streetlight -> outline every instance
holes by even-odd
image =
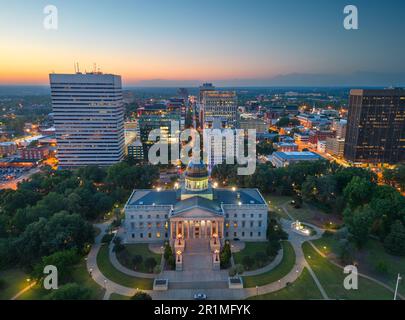
[[[397,279],[395,292],[394,296],[394,300],[397,300],[397,294],[399,283],[402,279],[402,278],[398,272],[398,274]]]
[[[105,288],[107,291],[107,280],[106,279],[104,280]]]
[[[256,294],[258,297],[259,293],[259,288],[260,287],[256,286]]]

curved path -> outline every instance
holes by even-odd
[[[273,261],[264,267],[255,270],[249,271],[245,271],[243,274],[243,276],[253,276],[262,274],[270,271],[280,264],[283,258],[283,249],[280,249],[277,255]]]
[[[118,260],[116,254],[113,250],[113,244],[109,244],[109,257],[110,261],[115,268],[121,272],[134,277],[152,279],[156,278],[158,276],[157,274],[149,273],[144,273],[135,271],[128,268],[122,265]]]
[[[260,294],[265,294],[280,290],[290,283],[294,282],[302,272],[304,268],[310,268],[306,261],[301,247],[303,242],[320,238],[321,232],[318,232],[316,236],[310,237],[306,237],[293,232],[290,227],[291,221],[287,220],[282,220],[284,229],[289,233],[289,240],[293,247],[296,257],[296,261],[294,267],[287,275],[275,282],[256,288],[234,289],[229,289],[221,288],[204,290],[210,299],[243,299]],[[102,230],[97,237],[88,256],[87,263],[87,268],[92,277],[98,284],[106,289],[104,299],[109,299],[111,293],[115,293],[126,296],[131,296],[135,294],[136,289],[123,286],[108,279],[102,274],[97,265],[97,255],[101,246],[101,240],[111,221],[107,221],[103,223],[94,226]],[[193,299],[193,294],[199,291],[196,289],[173,289],[166,291],[161,291],[143,290],[151,295],[153,299],[171,300],[172,299]]]
[[[358,275],[369,280],[374,282],[379,285],[382,286],[394,294],[395,292],[395,290],[386,284],[382,282],[377,279],[362,273],[358,272]],[[316,247],[312,241],[309,241],[309,243],[316,252],[321,256],[329,261],[329,262],[338,267],[341,269],[344,269],[344,267],[332,260],[328,259],[326,255]],[[397,297],[404,301],[405,297],[399,293],[397,293]]]

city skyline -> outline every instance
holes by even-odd
[[[195,86],[204,81],[213,81],[219,86],[298,86],[324,85],[329,86],[405,86],[405,63],[402,58],[405,53],[405,46],[397,41],[405,25],[405,21],[400,17],[405,5],[394,0],[383,6],[377,1],[351,1],[359,9],[359,30],[344,30],[343,25],[345,1],[308,1],[301,3],[294,1],[255,1],[254,5],[246,1],[220,2],[206,1],[202,3],[178,0],[169,2],[123,1],[118,5],[111,1],[99,2],[57,1],[52,2],[58,9],[58,30],[44,30],[43,25],[45,1],[4,3],[0,15],[0,33],[2,40],[0,67],[0,85],[11,84],[46,84],[49,73],[73,73],[75,61],[80,63],[81,71],[92,71],[95,62],[105,73],[121,74],[124,86]]]

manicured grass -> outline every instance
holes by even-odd
[[[244,286],[248,288],[257,286],[261,286],[278,280],[282,278],[286,275],[293,269],[295,262],[295,253],[293,248],[291,244],[287,241],[282,241],[283,254],[283,258],[280,264],[270,271],[259,275],[253,276],[249,276],[243,277]]]
[[[262,252],[266,254],[266,248],[269,244],[267,241],[265,242],[246,242],[245,244],[245,248],[242,250],[238,252],[233,254],[235,264],[242,264],[243,266],[243,259],[245,256],[249,256],[253,259],[255,263],[254,264],[250,269],[251,270],[255,270],[261,267],[263,267],[258,265],[257,261],[255,260],[255,256],[257,252]],[[270,257],[269,256],[267,262],[263,265],[266,265],[270,263],[274,258]]]
[[[153,286],[153,279],[148,279],[142,278],[132,277],[121,272],[116,269],[111,263],[109,259],[109,255],[108,246],[103,245],[100,250],[97,256],[97,264],[104,276],[112,281],[124,286],[131,288],[137,288],[145,290],[151,290]]]
[[[265,197],[266,203],[269,205],[270,211],[274,212],[277,216],[282,217],[280,218],[290,219],[288,216],[281,207],[281,205],[288,201],[292,201],[292,198],[287,196],[279,196],[271,194],[267,194],[263,196]]]
[[[393,294],[383,287],[369,280],[359,276],[358,285],[358,290],[346,290],[343,285],[344,279],[347,276],[342,269],[334,265],[325,258],[321,257],[311,246],[307,241],[303,246],[304,253],[308,262],[325,290],[330,299],[363,300],[388,300],[393,298]]]
[[[125,296],[114,293],[113,292],[110,296],[110,299],[108,300],[129,300],[130,298],[129,296]]]
[[[362,250],[356,250],[354,257],[359,266],[360,272],[376,278],[394,289],[395,287],[398,273],[404,274],[405,266],[405,257],[399,257],[388,254],[385,250],[382,244],[378,241],[370,238]],[[338,255],[338,240],[332,235],[327,234],[319,239],[312,242],[317,246],[317,248],[327,255],[331,254]],[[382,263],[387,267],[387,272],[383,274],[377,270],[377,265]],[[399,293],[405,295],[405,281],[401,281],[398,288]]]
[[[75,266],[72,271],[72,278],[70,282],[74,282],[78,284],[91,290],[91,300],[101,300],[104,295],[104,288],[100,287],[90,276],[88,273],[84,259],[80,263]],[[49,293],[50,295],[50,291],[44,289],[40,283],[19,297],[19,300],[44,300]]]
[[[135,270],[135,267],[131,259],[136,255],[142,256],[142,263],[136,269],[136,271],[148,273],[152,271],[145,267],[145,263],[146,259],[151,258],[155,259],[158,266],[161,262],[161,255],[151,252],[148,247],[148,244],[128,244],[130,245],[125,245],[125,249],[117,254],[117,258],[122,265],[132,270]]]
[[[255,296],[249,298],[248,300],[309,300],[322,299],[322,296],[307,268],[304,268],[302,273],[297,280],[288,286],[278,291],[263,295]]]
[[[29,282],[27,282],[28,275],[22,271],[18,269],[8,269],[0,272],[0,279],[3,284],[4,282],[4,287],[0,288],[0,300],[9,300],[14,296],[20,291],[29,285]]]

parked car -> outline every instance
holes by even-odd
[[[203,293],[198,293],[194,294],[194,300],[207,300],[207,295]]]

